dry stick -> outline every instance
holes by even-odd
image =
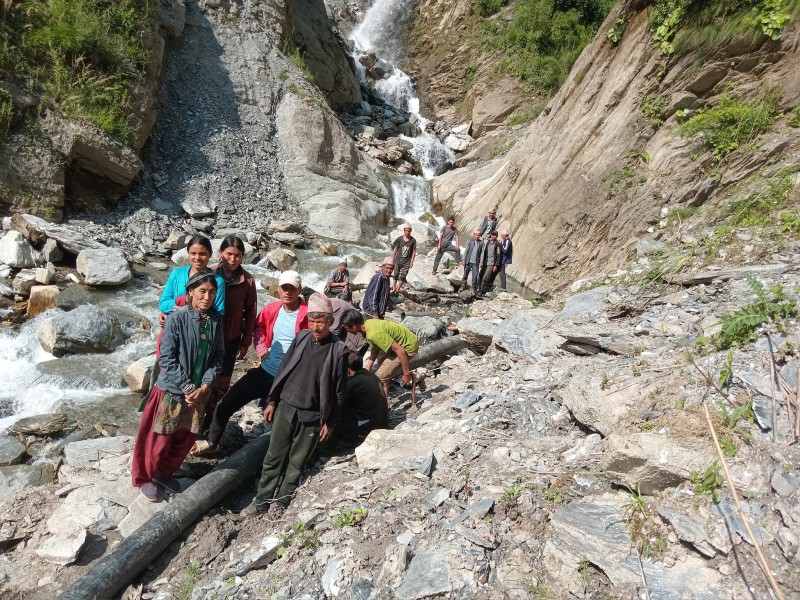
[[[797,365],[797,379],[795,395],[795,411],[794,432],[795,438],[800,437],[800,361],[798,361]]]
[[[773,345],[771,336],[767,332],[769,358],[770,360],[771,375],[770,379],[771,387],[771,400],[772,428],[771,435],[773,443],[777,441],[777,403],[775,391],[775,374],[773,350]]]
[[[727,483],[735,503],[737,512],[745,527],[759,558],[760,565],[766,576],[773,591],[779,600],[786,600],[782,593],[770,570],[769,565],[762,551],[759,543],[756,539],[741,507],[738,494],[736,490],[722,450],[719,443],[710,415],[707,403],[703,402],[704,410],[707,424],[711,434],[718,457],[725,472]],[[720,394],[725,395],[715,384],[708,373],[702,370],[692,357],[690,357],[690,362],[701,375],[709,387],[716,389]]]
[[[641,556],[637,549],[637,553],[636,551],[640,571],[642,579],[644,584],[644,588],[646,597],[646,600],[650,600],[649,590],[646,578],[644,571]]]
[[[792,439],[796,438],[793,425],[794,419],[793,406],[793,402],[796,403],[795,391],[789,389],[789,387],[787,383],[780,373],[777,373],[777,378],[780,389],[782,389],[786,397],[786,404],[788,419],[790,427],[790,432]]]
[[[733,481],[717,437],[710,415],[707,403],[704,403],[704,408],[706,420],[720,461],[725,472],[727,483],[735,503],[737,512],[743,523],[760,560],[761,566],[768,580],[770,585],[778,600],[786,600],[772,574],[767,561],[761,549],[760,543],[756,538],[742,509],[739,500],[738,494],[734,486]]]

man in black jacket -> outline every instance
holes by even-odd
[[[488,211],[488,216],[483,219],[478,229],[482,240],[488,241],[491,234],[497,230],[498,224],[498,220],[496,217],[496,209],[493,208]]]
[[[253,516],[271,509],[273,518],[279,518],[287,507],[298,484],[304,466],[318,443],[330,439],[345,397],[347,370],[347,352],[344,344],[330,332],[333,311],[331,300],[316,292],[308,300],[308,330],[302,331],[295,337],[280,366],[268,396],[264,416],[265,422],[273,422],[269,447],[263,462],[261,478],[255,500],[241,513],[246,516]]]

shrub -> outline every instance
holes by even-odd
[[[3,88],[0,88],[0,141],[6,140],[11,124],[13,113],[13,106],[11,94]]]
[[[728,210],[730,217],[728,223],[734,227],[764,227],[774,224],[776,220],[774,213],[783,208],[789,198],[794,186],[793,174],[781,174],[771,179],[766,179],[757,191],[743,199],[733,203]]]
[[[90,121],[120,141],[130,144],[133,140],[134,112],[131,102],[131,90],[144,81],[144,71],[149,55],[144,43],[146,29],[155,27],[155,14],[151,0],[13,0],[4,2],[6,10],[0,13],[0,78],[13,81],[43,98],[44,104],[57,108],[67,116]]]
[[[704,146],[712,151],[714,157],[719,161],[744,143],[752,140],[771,127],[777,113],[777,103],[775,98],[770,96],[761,99],[748,102],[735,95],[722,94],[718,106],[700,112],[678,127],[678,135],[688,136],[701,132],[705,135]]]
[[[498,12],[502,6],[506,4],[508,0],[476,0],[475,5],[475,13],[481,17],[488,17]]]
[[[553,92],[561,85],[586,44],[590,42],[609,10],[611,3],[604,0],[515,0],[511,5],[508,19],[485,21],[483,42],[500,55],[499,68],[549,92]]]

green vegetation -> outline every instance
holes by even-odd
[[[713,156],[719,161],[745,143],[751,142],[759,135],[768,130],[773,123],[777,114],[777,102],[775,96],[767,95],[761,99],[747,101],[736,95],[722,94],[718,105],[712,108],[699,111],[677,129],[679,135],[687,136],[702,132],[704,136],[704,146],[712,151]]]
[[[313,84],[316,82],[313,74],[305,62],[304,57],[299,48],[295,47],[289,55],[290,59],[295,66],[300,69],[307,81]]]
[[[183,580],[181,581],[178,592],[178,598],[181,600],[188,600],[191,598],[193,590],[200,578],[201,572],[201,568],[199,564],[193,562],[186,566]]]
[[[13,82],[42,98],[43,105],[57,108],[66,116],[90,121],[120,141],[129,145],[133,142],[136,116],[132,103],[132,90],[143,83],[149,54],[145,46],[146,30],[154,28],[155,13],[151,0],[4,0],[0,18],[0,79]]]
[[[557,486],[553,485],[543,492],[543,498],[555,504],[559,504],[563,503],[564,499],[564,494],[561,488]]]
[[[788,201],[794,188],[794,174],[786,172],[781,172],[772,178],[764,180],[763,184],[752,194],[731,204],[727,211],[726,223],[733,227],[765,227],[776,223],[775,212],[783,208]]]
[[[650,16],[650,29],[663,54],[684,53],[692,50],[714,48],[736,37],[755,42],[762,34],[775,40],[780,39],[788,20],[800,17],[800,1],[791,0],[656,0]]]
[[[798,105],[789,113],[789,117],[786,123],[791,127],[796,128],[800,127],[800,105]]]
[[[639,150],[633,149],[634,150],[629,150],[627,154],[627,158],[631,159],[638,160],[646,164],[649,163],[650,157],[649,153],[643,150]]]
[[[613,44],[618,44],[621,40],[627,27],[628,19],[627,12],[615,21],[612,27],[607,33],[607,39]]]
[[[640,114],[655,128],[660,127],[663,123],[663,119],[662,115],[668,104],[669,99],[665,96],[655,98],[646,92],[640,93]]]
[[[694,471],[691,472],[690,479],[694,487],[695,494],[711,494],[713,502],[719,502],[721,498],[721,489],[724,480],[721,474],[721,468],[718,462],[714,461],[701,475]]]
[[[11,94],[4,89],[0,87],[0,142],[6,139],[11,125],[13,114],[13,107]]]
[[[505,503],[511,504],[516,503],[521,496],[522,491],[522,487],[519,480],[510,486],[504,486],[503,490],[502,499]]]
[[[357,508],[350,510],[348,509],[344,510],[338,515],[333,518],[332,523],[333,527],[337,529],[349,526],[355,526],[360,523],[366,518],[367,510],[363,508]]]
[[[508,10],[508,18],[484,20],[483,42],[500,56],[499,64],[501,69],[544,91],[551,93],[558,89],[565,80],[571,68],[583,49],[591,40],[613,4],[607,0],[512,0]],[[482,17],[492,14],[504,3],[500,0],[477,0],[476,13]]]
[[[509,125],[513,126],[530,122],[536,119],[544,109],[547,103],[542,102],[529,109],[517,111],[509,117]]]
[[[279,76],[280,81],[285,81],[288,79],[289,75],[287,70],[286,69],[282,69],[279,73],[278,78]]]
[[[727,312],[723,314],[721,322],[721,330],[713,337],[711,341],[716,349],[720,350],[742,345],[755,339],[758,328],[769,321],[776,324],[779,330],[784,328],[784,323],[786,319],[797,316],[798,308],[795,300],[786,298],[783,288],[779,285],[774,286],[767,292],[762,284],[751,276],[747,276],[747,280],[751,288],[756,295],[756,301],[731,313]]]

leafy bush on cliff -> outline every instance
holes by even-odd
[[[717,106],[700,112],[678,127],[678,134],[686,136],[704,132],[704,144],[718,160],[723,158],[746,142],[752,141],[771,126],[777,113],[777,103],[775,98],[770,96],[752,101],[746,101],[736,96],[722,94]]]
[[[571,68],[583,49],[592,39],[609,10],[612,2],[604,0],[512,0],[509,9],[509,17],[485,21],[483,41],[500,55],[500,68],[548,92],[553,92],[564,82]]]
[[[130,144],[133,139],[131,90],[144,79],[144,69],[149,55],[144,43],[146,30],[153,27],[154,13],[152,0],[4,0],[0,14],[0,79],[12,81],[42,98],[44,105],[57,108],[67,116],[90,121],[122,142]]]

